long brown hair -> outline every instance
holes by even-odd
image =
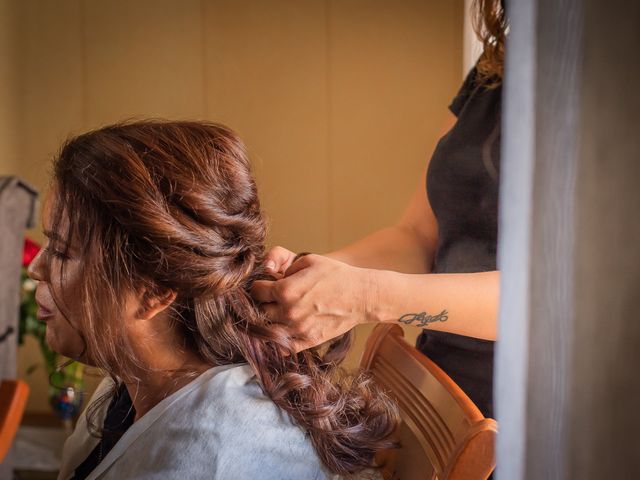
[[[500,84],[503,78],[505,45],[506,33],[508,26],[504,3],[504,0],[473,0],[472,9],[472,16],[473,26],[477,36],[483,45],[483,51],[477,63],[478,81],[483,81],[490,86],[496,86]]]
[[[88,361],[115,377],[130,379],[141,364],[130,347],[118,314],[124,293],[145,291],[160,295],[169,291],[177,294],[170,313],[186,344],[204,361],[214,366],[248,361],[267,396],[308,433],[321,461],[330,471],[347,476],[374,465],[375,452],[396,445],[390,438],[398,425],[397,407],[364,373],[348,376],[339,367],[350,344],[350,333],[324,346],[296,353],[284,328],[267,322],[248,293],[253,281],[263,275],[261,264],[264,254],[265,224],[245,147],[237,135],[222,125],[200,122],[143,121],[113,125],[68,140],[54,162],[55,197],[52,203],[53,226],[69,225],[65,232],[59,232],[69,246],[73,238],[79,242],[84,264],[84,316],[82,326]]]

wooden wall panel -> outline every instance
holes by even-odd
[[[15,172],[39,190],[43,199],[47,192],[51,159],[66,137],[84,129],[83,108],[83,78],[81,20],[81,6],[79,1],[49,2],[28,0],[18,3],[20,10],[19,33],[20,86],[16,93],[20,101],[19,122],[20,127],[18,164]],[[28,380],[32,389],[27,406],[28,410],[48,410],[47,392],[48,379],[43,366],[27,376],[26,371],[30,366],[42,362],[38,344],[29,338],[25,346],[18,351],[18,362],[19,376]],[[39,242],[43,241],[39,222],[36,227],[26,233]]]
[[[331,113],[330,120],[331,188],[331,248],[339,247],[396,220],[421,180],[421,175],[445,116],[448,103],[459,87],[461,74],[462,36],[462,2],[417,1],[352,0],[330,2]]]
[[[18,162],[18,143],[17,139],[19,131],[18,121],[19,103],[17,92],[19,83],[18,67],[18,11],[17,4],[11,0],[0,0],[0,175],[14,175]]]
[[[43,193],[48,183],[48,162],[66,136],[83,129],[83,91],[81,17],[80,3],[76,0],[61,2],[41,2],[34,0],[27,0],[19,3],[21,9],[20,38],[20,87],[17,93],[20,101],[19,163],[17,173],[23,177]],[[31,233],[40,238],[37,230]]]
[[[86,97],[87,127],[96,127],[131,117],[202,118],[204,114],[204,90],[202,64],[202,35],[201,6],[199,0],[113,0],[109,1],[85,1],[83,30],[86,68]]]
[[[461,84],[462,0],[450,2],[407,0],[392,3],[379,1],[199,0],[67,0],[56,2],[27,1],[14,3],[20,7],[18,52],[21,64],[19,159],[22,175],[39,189],[46,185],[48,159],[67,135],[131,117],[205,118],[227,124],[243,135],[254,161],[263,204],[272,224],[268,243],[323,253],[394,221],[417,184],[427,156],[434,145],[448,101]],[[34,343],[19,352],[22,370],[39,358]],[[30,410],[47,410],[45,394],[35,394],[41,403],[29,405]],[[359,343],[349,362],[354,365],[362,349]],[[46,389],[46,380],[38,379],[36,388]],[[31,234],[41,240],[39,231]]]
[[[327,91],[327,61],[326,54],[325,1],[301,2],[293,0],[279,0],[266,2],[259,0],[230,0],[206,2],[206,39],[207,117],[227,124],[239,131],[251,149],[264,205],[271,222],[270,243],[284,245],[294,250],[326,251],[328,247],[329,214],[328,210]]]
[[[423,174],[427,159],[436,143],[446,114],[446,107],[460,85],[462,49],[463,1],[444,2],[404,0],[392,3],[381,0],[329,1],[330,115],[329,121],[330,179],[330,249],[336,249],[397,220],[415,189],[424,184]],[[357,363],[372,326],[357,327],[355,345],[345,362],[352,367]],[[413,343],[421,330],[410,327],[405,329],[406,339]]]

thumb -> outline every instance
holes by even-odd
[[[279,274],[280,276],[284,275],[285,271],[289,268],[294,261],[296,257],[295,253],[281,246],[275,246],[268,251],[264,259],[263,264],[267,272],[272,273]]]

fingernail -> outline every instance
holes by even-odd
[[[276,267],[275,262],[270,260],[265,265],[265,269],[268,270],[275,270]]]

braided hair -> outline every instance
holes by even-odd
[[[245,146],[236,133],[219,124],[199,122],[136,121],[104,127],[68,140],[54,160],[55,199],[52,207],[54,222],[66,227],[65,239],[77,239],[82,245],[84,274],[82,331],[103,333],[83,336],[86,360],[114,377],[131,379],[144,366],[129,344],[124,326],[118,323],[120,300],[128,292],[144,291],[154,296],[173,291],[177,296],[170,308],[171,318],[186,347],[196,353],[203,362],[213,365],[247,362],[252,368],[265,394],[307,432],[322,462],[331,471],[345,476],[375,466],[374,455],[378,450],[396,445],[391,439],[399,421],[395,404],[363,373],[347,375],[339,368],[352,339],[350,333],[320,347],[299,352],[293,351],[291,339],[283,326],[269,323],[248,294],[253,281],[263,276],[262,265],[266,228]],[[99,405],[94,405],[89,418],[96,414]]]

